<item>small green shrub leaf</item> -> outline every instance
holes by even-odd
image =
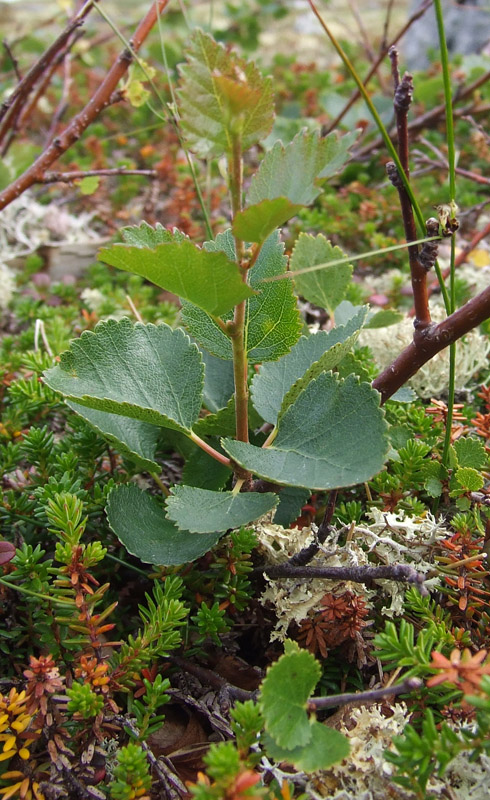
[[[309,744],[312,736],[312,726],[306,711],[307,703],[321,675],[320,664],[308,650],[300,649],[296,643],[290,641],[285,643],[285,652],[268,670],[260,690],[259,704],[264,718],[265,729],[280,747],[289,750]]]
[[[238,266],[221,252],[212,253],[185,239],[179,242],[171,242],[156,245],[152,250],[136,245],[115,244],[100,251],[99,258],[103,262],[132,273],[140,275],[158,286],[176,294],[214,316],[219,316],[230,310],[238,303],[254,294],[253,290],[243,282]]]
[[[130,554],[135,556],[145,563],[166,566],[177,565],[193,561],[203,555],[215,545],[219,539],[219,534],[200,536],[178,529],[167,517],[164,510],[152,496],[132,485],[119,485],[110,492],[106,509],[109,524],[114,533]]]
[[[321,331],[308,337],[302,336],[288,354],[276,362],[261,366],[257,375],[253,378],[251,392],[254,405],[263,419],[272,424],[276,423],[285,396],[292,387],[312,369],[309,379],[314,376],[313,373],[331,369],[338,365],[355,344],[369,307],[364,306],[344,325],[338,326],[328,332]]]
[[[287,197],[280,197],[273,199],[266,199],[237,213],[233,221],[233,233],[240,239],[244,241],[261,243],[276,229],[298,213],[298,211],[304,206],[292,203]]]
[[[350,751],[349,739],[338,731],[316,721],[311,724],[311,737],[306,745],[287,749],[278,745],[271,736],[266,735],[263,742],[268,756],[278,762],[287,762],[293,764],[296,768],[309,773],[319,770],[324,770],[347,757]]]
[[[232,474],[231,470],[225,465],[213,458],[201,449],[195,446],[195,450],[186,460],[182,473],[182,482],[187,485],[215,491],[219,491],[223,489],[230,479]]]
[[[236,427],[235,400],[233,395],[228,402],[227,406],[221,409],[216,413],[200,417],[193,429],[194,433],[201,437],[210,436],[226,436],[235,434]],[[259,427],[263,421],[256,411],[250,401],[249,404],[249,428],[254,429]]]
[[[221,532],[247,524],[257,519],[273,509],[278,501],[278,496],[271,493],[240,493],[235,495],[231,492],[216,492],[188,486],[178,485],[173,488],[171,496],[166,500],[168,517],[177,524],[179,528],[190,530],[194,533],[202,533]]]
[[[316,183],[321,179],[327,179],[340,170],[349,157],[348,149],[357,138],[357,131],[340,136],[335,131],[325,138],[321,138],[318,132],[311,132],[302,131],[285,148],[279,140],[266,154],[253,178],[247,198],[248,207],[267,199],[272,200],[279,197],[287,197],[293,204],[310,205],[321,192]]]
[[[171,243],[179,243],[189,238],[183,233],[175,228],[171,231],[167,229],[158,222],[154,228],[144,221],[139,225],[130,226],[122,228],[120,232],[125,243],[136,247],[154,249],[158,244]]]
[[[398,323],[404,319],[404,315],[392,309],[381,309],[381,310],[371,315],[368,319],[365,325],[365,329],[374,329],[391,326]]]
[[[274,232],[265,242],[255,265],[250,272],[250,286],[258,292],[247,301],[246,320],[246,341],[248,358],[251,364],[276,360],[289,351],[300,335],[301,323],[291,280],[287,279],[263,284],[263,279],[284,273],[287,261],[283,254],[284,246],[280,241],[278,232]],[[185,327],[201,346],[217,357],[230,360],[232,356],[231,340],[223,333],[210,316],[188,303],[183,303],[182,318]],[[234,244],[232,232],[229,230],[217,236],[215,242],[206,242],[206,249],[223,250],[230,258],[234,258]]]
[[[266,137],[272,128],[274,117],[274,105],[272,80],[264,77],[253,63],[247,62],[214,41],[211,37],[197,29],[193,34],[190,47],[187,54],[187,63],[180,66],[181,81],[178,93],[181,127],[190,149],[200,155],[217,157],[232,151],[234,137],[239,136],[244,150]]]
[[[488,460],[484,443],[474,437],[469,436],[458,439],[453,443],[452,448],[459,467],[470,467],[477,470],[483,469],[487,464]]]
[[[331,316],[335,308],[343,300],[353,272],[352,266],[348,264],[339,264],[312,272],[300,273],[295,276],[296,292],[318,306],[325,308]],[[292,272],[303,270],[316,265],[323,264],[346,257],[340,248],[332,245],[321,233],[317,236],[300,233],[291,255],[290,268]]]
[[[461,467],[455,471],[455,479],[463,491],[478,492],[483,486],[485,481],[481,473],[470,467]]]
[[[284,487],[279,496],[279,502],[274,517],[274,524],[280,525],[286,528],[297,519],[301,512],[302,506],[306,504],[310,496],[309,490],[302,489],[298,489],[291,487]]]
[[[234,392],[234,384],[233,365],[231,361],[225,361],[210,354],[205,349],[201,349],[201,353],[205,368],[203,399],[204,404],[210,412],[215,413],[226,406]]]
[[[203,366],[198,348],[181,329],[172,330],[167,324],[158,325],[135,323],[125,318],[119,321],[109,320],[98,324],[94,332],[86,331],[78,339],[71,342],[70,349],[61,356],[60,365],[44,372],[44,381],[52,389],[61,393],[68,399],[97,410],[121,415],[162,427],[166,427],[188,433],[199,416],[202,400]]]
[[[367,480],[382,469],[389,446],[386,421],[379,405],[379,394],[367,383],[360,383],[353,374],[342,381],[331,373],[323,372],[303,389],[293,404],[289,406],[279,420],[277,436],[270,447],[264,449],[242,442],[225,439],[222,443],[224,449],[232,459],[245,468],[264,478],[281,484],[318,490],[326,490],[358,484]]]
[[[76,413],[84,419],[122,454],[130,457],[136,464],[141,471],[157,471],[161,468],[154,459],[157,442],[161,431],[159,427],[138,420],[85,407],[67,400],[67,405]]]

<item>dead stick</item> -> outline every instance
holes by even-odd
[[[313,579],[326,579],[344,581],[350,581],[358,583],[369,584],[376,580],[384,579],[408,583],[416,585],[422,595],[426,595],[428,592],[424,585],[425,576],[415,570],[410,564],[399,564],[376,566],[349,566],[345,567],[335,566],[293,566],[287,563],[255,568],[254,572],[261,572],[270,578]]]
[[[75,116],[63,133],[53,141],[27,170],[0,194],[0,211],[43,177],[46,170],[79,139],[81,135],[111,101],[111,97],[119,82],[126,72],[133,58],[130,50],[124,49],[93,96],[81,112]],[[162,12],[168,3],[168,0],[157,0],[152,3],[150,8],[138,27],[130,44],[133,51],[138,51],[153,27],[157,19],[157,15]]]
[[[376,703],[380,700],[386,697],[410,692],[419,689],[424,683],[418,678],[413,677],[405,680],[398,685],[385,687],[375,690],[356,693],[346,693],[324,697],[311,698],[307,703],[308,710],[312,711],[333,708],[351,703],[358,704],[367,704]]]

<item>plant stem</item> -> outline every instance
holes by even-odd
[[[419,330],[425,328],[430,324],[431,320],[428,302],[427,279],[427,272],[424,268],[419,258],[419,246],[412,244],[417,238],[417,233],[412,204],[395,163],[390,162],[386,167],[388,175],[391,181],[398,191],[406,240],[409,245],[408,251],[415,312],[415,327]],[[395,86],[394,97],[394,106],[398,139],[398,151],[401,165],[408,184],[409,180],[409,147],[407,121],[409,108],[411,104],[413,93],[413,83],[411,75],[405,74],[400,81],[398,66],[398,51],[393,46],[389,53],[392,65],[392,72]]]
[[[246,301],[244,300],[236,306],[233,323],[230,330],[233,355],[235,398],[236,440],[248,442],[248,363],[246,349],[245,335]],[[230,188],[233,218],[242,208],[242,191],[243,171],[241,141],[239,135],[234,135],[232,141],[232,150],[229,160],[229,170]],[[242,272],[242,279],[245,283],[247,279],[247,270],[243,267],[244,242],[235,236],[235,246],[237,263]],[[243,472],[239,473],[243,478]]]
[[[199,447],[207,453],[216,460],[225,465],[231,468],[232,464],[231,460],[227,457],[215,449],[196,434],[192,430],[188,437]]]
[[[127,71],[133,59],[131,54],[126,48],[119,56],[94,94],[83,109],[74,117],[66,129],[57,137],[53,141],[27,170],[20,175],[16,180],[0,193],[0,211],[42,178],[48,168],[56,161],[77,141],[83,133],[102,111],[106,107],[111,104],[111,97],[121,79]],[[169,0],[157,0],[150,8],[138,27],[130,43],[133,51],[137,52],[155,24],[157,15],[157,11],[162,12]]]
[[[20,585],[15,584],[10,582],[3,578],[0,578],[0,584],[1,584],[14,590],[26,595],[36,597],[51,603],[73,606],[73,603],[70,601],[48,596],[28,589]]]
[[[441,0],[434,0],[434,9],[437,23],[441,60],[444,89],[446,124],[448,155],[449,179],[449,190],[451,207],[455,208],[456,185],[455,180],[455,148],[451,85],[448,54],[441,3]],[[449,455],[455,391],[455,373],[456,343],[452,343],[450,348],[449,371],[449,383],[445,437],[442,458],[442,465],[447,468]],[[449,307],[451,315],[455,310],[455,237],[453,233],[451,244]]]
[[[393,686],[384,687],[380,689],[356,693],[345,693],[331,696],[312,698],[308,701],[308,710],[314,711],[332,708],[350,703],[361,704],[368,704],[376,702],[386,697],[414,691],[422,687],[423,683],[419,678],[413,677],[405,680],[400,684]]]
[[[286,563],[256,568],[255,572],[261,572],[271,578],[314,579],[327,579],[349,581],[367,584],[371,584],[373,580],[385,579],[413,584],[417,587],[422,595],[427,595],[428,591],[424,585],[425,576],[414,569],[411,565],[403,564],[398,564],[383,566],[355,566],[351,567],[327,566],[296,566]]]

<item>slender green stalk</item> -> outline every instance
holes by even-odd
[[[361,78],[345,52],[321,16],[313,0],[308,0],[310,6],[316,17],[357,86],[377,126],[384,143],[392,159],[396,165],[399,174],[411,203],[421,231],[425,233],[425,221],[423,215],[401,163],[397,152],[385,127],[367,91]],[[449,299],[440,268],[436,260],[434,267],[439,283],[447,314],[451,313]]]
[[[449,190],[451,207],[455,208],[456,185],[455,174],[455,147],[452,100],[450,71],[441,0],[434,0],[434,9],[437,23],[445,99],[449,178]],[[446,427],[442,459],[443,466],[447,467],[448,461],[453,415],[455,388],[455,376],[456,342],[450,346],[449,363],[449,374],[448,411],[446,421]],[[451,242],[449,313],[454,313],[456,304],[455,297],[455,236],[454,233]]]
[[[231,330],[231,339],[233,354],[235,397],[236,439],[240,441],[248,442],[248,363],[246,351],[246,334],[245,329],[246,307],[246,300],[236,305],[233,323]],[[232,150],[229,160],[229,176],[233,219],[242,208],[243,162],[240,135],[234,135],[232,143]],[[246,282],[247,272],[243,265],[244,249],[244,242],[235,236],[236,259],[238,265],[242,272],[242,280]]]
[[[270,282],[285,279],[289,279],[295,275],[304,274],[327,268],[331,266],[335,266],[352,262],[371,257],[382,255],[386,253],[407,248],[407,247],[432,241],[440,240],[440,236],[434,237],[427,237],[423,239],[419,239],[409,243],[405,242],[398,245],[393,245],[388,247],[365,252],[357,255],[344,257],[309,267],[302,270],[288,271],[280,275],[264,278],[262,282]]]
[[[231,468],[231,461],[229,458],[213,448],[213,447],[200,437],[191,430],[189,437],[194,443],[209,455],[221,463]]]
[[[26,595],[36,597],[51,603],[66,605],[72,606],[74,604],[70,601],[58,598],[48,596],[41,593],[30,590],[20,585],[11,582],[3,578],[0,578],[0,584],[1,584],[14,590]]]

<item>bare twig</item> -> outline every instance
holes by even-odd
[[[409,179],[408,111],[413,97],[413,85],[412,76],[406,73],[400,81],[398,69],[398,51],[393,46],[389,53],[392,65],[392,71],[395,85],[394,104],[397,131],[399,159],[408,181]],[[428,301],[427,284],[427,272],[419,259],[419,245],[410,245],[408,251],[415,310],[415,326],[419,331],[430,325],[431,319]],[[401,179],[396,166],[393,162],[389,162],[386,166],[387,173],[391,181],[398,191],[406,240],[408,243],[416,241],[418,237],[414,215],[410,199],[404,184]]]
[[[122,167],[110,169],[111,168],[82,171],[52,172],[46,172],[42,178],[36,182],[47,184],[59,182],[68,183],[90,177],[98,176],[105,177],[124,176],[133,175],[157,179],[159,176],[157,171],[152,169],[129,169]]]
[[[325,541],[328,535],[332,531],[331,523],[336,504],[338,494],[338,490],[332,490],[329,495],[329,499],[327,504],[322,522],[317,532],[316,541],[312,543],[290,558],[287,564],[291,566],[304,566],[310,562],[318,552],[321,546]]]
[[[250,699],[254,697],[254,693],[228,683],[224,678],[214,671],[196,664],[187,659],[172,655],[170,659],[172,663],[179,667],[200,680],[205,685],[209,685],[220,691],[225,690],[231,698],[243,701]]]
[[[304,566],[298,567],[292,566],[287,563],[257,568],[257,572],[261,572],[272,578],[316,579],[314,578],[348,581],[366,584],[370,584],[376,580],[385,579],[400,582],[404,582],[415,585],[424,596],[428,593],[424,585],[425,577],[414,569],[411,565],[403,564],[372,566],[334,567],[324,566]]]
[[[19,68],[18,60],[14,55],[12,50],[7,40],[5,38],[2,43],[3,46],[12,64],[13,69],[16,77],[19,82],[22,80],[22,75]]]
[[[345,705],[349,703],[362,704],[366,704],[375,703],[388,696],[398,695],[414,691],[420,688],[424,684],[420,679],[413,677],[407,679],[396,685],[374,690],[356,693],[347,693],[324,697],[311,698],[308,702],[308,710],[314,711],[327,709]]]
[[[432,0],[424,0],[418,10],[414,12],[407,22],[393,39],[390,46],[395,45],[402,37],[416,20],[422,17],[432,4]],[[349,100],[334,120],[324,127],[322,132],[326,135],[337,127],[340,122],[353,105],[361,96],[357,88],[351,96]],[[379,55],[366,76],[363,83],[366,86],[370,80],[377,71],[380,65],[385,58],[388,52],[389,47],[383,47]]]
[[[55,59],[59,53],[66,45],[75,30],[84,24],[85,19],[93,7],[96,0],[88,0],[48,49],[44,52],[0,107],[0,142],[4,141],[7,131],[13,126],[14,122],[25,103],[33,87]]]
[[[429,111],[412,120],[408,125],[408,131],[411,136],[426,127],[430,128],[434,126],[440,118],[443,118],[445,114],[445,104],[440,104]],[[486,83],[490,78],[490,72],[489,70],[471,84],[465,87],[459,86],[453,97],[453,103],[460,102],[473,94],[478,88]],[[488,113],[489,108],[488,104],[483,104],[477,99],[465,106],[460,108],[454,108],[453,113],[455,117],[461,117],[471,114]],[[364,147],[352,152],[353,158],[362,159],[366,157],[383,145],[383,139],[379,136]]]
[[[128,50],[124,49],[93,96],[79,114],[74,117],[66,129],[51,143],[31,166],[8,187],[0,195],[0,211],[34,184],[40,181],[49,167],[78,140],[86,129],[111,102],[111,98],[120,80],[124,75],[133,59],[132,53]],[[157,15],[162,12],[168,3],[168,0],[155,0],[139,25],[130,44],[133,52],[138,51],[153,27],[157,19]]]
[[[146,742],[140,739],[140,733],[131,718],[121,715],[117,715],[109,718],[109,722],[114,722],[129,730],[135,739],[139,739],[139,744],[145,752],[147,758],[159,781],[166,792],[165,797],[169,800],[176,800],[188,794],[187,789],[176,774],[168,770],[164,770],[160,760],[156,758],[152,751]]]

